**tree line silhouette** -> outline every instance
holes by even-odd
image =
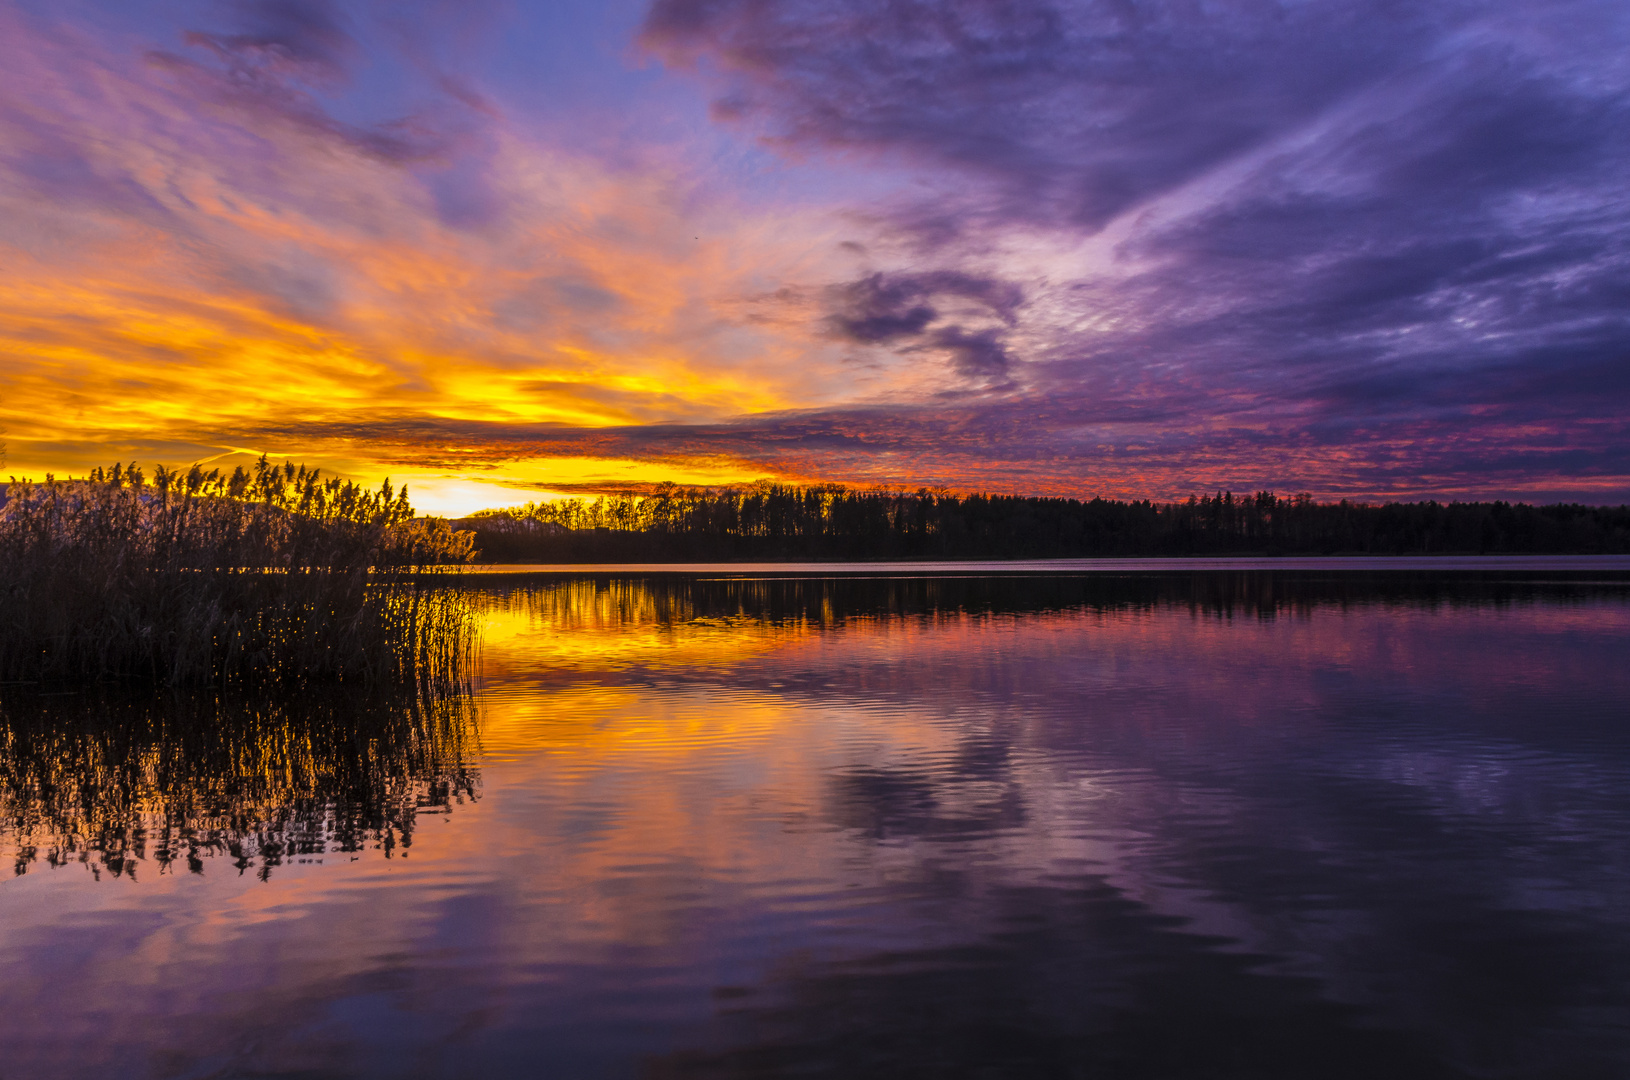
[[[482,562],[719,561],[765,559],[989,559],[1139,556],[1401,554],[1630,554],[1630,506],[1534,505],[1506,502],[1318,503],[1306,495],[1216,493],[1179,502],[1092,500],[814,486],[760,484],[749,488],[694,489],[665,485],[652,494],[565,500],[478,513],[453,524],[473,532]]]

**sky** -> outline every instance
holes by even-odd
[[[229,466],[267,453],[367,481],[407,481],[419,509],[452,514],[563,495],[769,479],[1055,495],[1172,498],[1226,489],[1361,499],[1630,501],[1630,7],[1618,0],[1081,0],[0,0],[0,474],[67,475],[116,460]]]

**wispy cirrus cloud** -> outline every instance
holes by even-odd
[[[988,184],[986,212],[1056,226],[1100,228],[1121,213],[1305,124],[1353,93],[1429,60],[1446,38],[1472,22],[1476,7],[1455,3],[1401,4],[1380,0],[1338,5],[1236,1],[1199,7],[1178,0],[1132,3],[1031,0],[840,0],[834,3],[734,0],[655,0],[641,41],[671,64],[708,64],[724,75],[714,109],[720,117],[754,123],[772,139],[867,151],[971,175]]]
[[[1630,397],[1630,204],[1617,177],[1630,161],[1630,83],[1619,57],[1630,40],[1627,13],[1608,3],[1396,4],[947,2],[829,3],[656,0],[641,38],[648,50],[713,86],[720,120],[799,153],[836,154],[917,174],[929,195],[904,194],[874,214],[912,280],[973,271],[1008,279],[1026,295],[1024,314],[1001,325],[1002,410],[1078,408],[1169,453],[1165,476],[1249,477],[1346,491],[1367,490],[1363,475],[1403,478],[1411,491],[1520,488],[1521,459],[1566,488],[1567,461],[1611,477],[1606,489],[1623,497],[1630,447],[1617,443]],[[928,344],[932,302],[865,277],[846,287],[858,296],[876,290],[876,346]],[[1564,443],[1586,428],[1599,443],[1585,455],[1538,450],[1533,441]],[[1313,447],[1330,439],[1357,461],[1337,472]],[[854,319],[855,301],[840,289],[830,319]],[[1215,440],[1216,430],[1251,430],[1250,439]]]
[[[722,310],[775,273],[801,275],[829,249],[821,222],[744,206],[729,193],[698,190],[683,161],[651,156],[635,171],[537,140],[503,113],[438,99],[440,82],[414,81],[432,97],[418,112],[337,102],[329,92],[364,78],[359,40],[332,4],[242,4],[229,14],[251,16],[223,31],[179,33],[174,52],[87,28],[12,17],[7,38],[17,54],[0,76],[0,243],[8,253],[0,280],[0,416],[16,470],[84,465],[59,458],[65,445],[255,447],[344,461],[377,473],[367,448],[336,441],[254,443],[275,424],[342,427],[410,417],[588,425],[710,418],[845,395],[836,345],[789,341],[778,330],[733,322]]]

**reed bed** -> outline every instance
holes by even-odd
[[[388,480],[378,491],[263,458],[252,470],[155,470],[150,480],[135,465],[96,470],[83,480],[12,481],[0,510],[0,681],[147,679],[171,685],[324,681],[365,682],[456,682],[475,649],[473,606],[460,590],[437,588],[428,572],[455,568],[471,557],[471,535],[453,530],[445,521],[415,517],[405,489],[393,492]]]

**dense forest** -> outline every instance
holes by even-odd
[[[567,500],[477,514],[453,524],[474,532],[482,562],[569,562],[758,560],[985,559],[1143,556],[1395,554],[1630,554],[1630,508],[1564,504],[1537,506],[1504,502],[1319,503],[1304,495],[1285,498],[1266,492],[1241,496],[1226,492],[1170,503],[896,491],[762,484],[750,488],[713,490],[666,487],[651,495]]]

